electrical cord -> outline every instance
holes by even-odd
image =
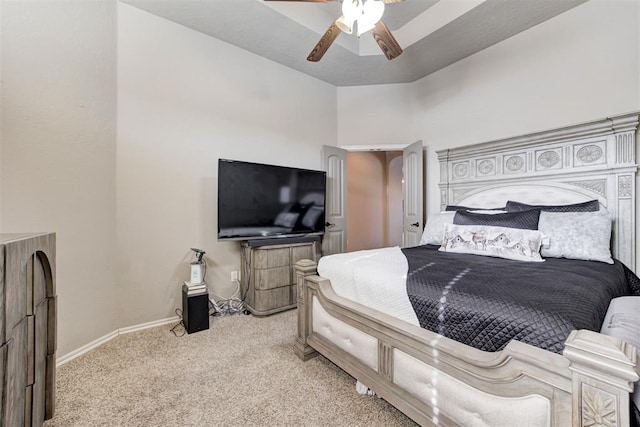
[[[240,287],[240,282],[236,280],[237,286],[236,290],[229,299],[223,297],[210,290],[209,289],[210,303],[214,309],[213,316],[217,316],[232,315],[242,311],[244,307],[244,301],[240,297],[241,292]]]
[[[207,267],[206,258],[203,257],[202,259],[203,265],[203,282],[206,283],[206,279]]]
[[[245,288],[243,294],[241,300],[244,305],[248,292],[249,288],[248,284],[249,278],[250,273],[251,275],[252,253],[250,247],[244,245],[243,250],[243,257],[245,262],[243,263],[242,276],[247,282],[246,290]]]
[[[237,286],[236,290],[230,298],[225,298],[217,294],[209,289],[206,280],[207,267],[206,258],[203,258],[203,283],[207,285],[207,289],[209,296],[209,303],[210,305],[209,316],[219,316],[232,315],[243,310],[245,301],[239,298],[240,292],[240,282],[236,280]]]
[[[176,337],[181,337],[185,335],[186,333],[186,329],[184,325],[183,318],[183,314],[181,309],[177,308],[176,310],[175,308],[175,313],[180,319],[179,323],[173,326],[170,330]],[[178,327],[182,327],[182,332],[179,336],[176,330]]]

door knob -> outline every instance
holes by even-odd
[[[419,227],[419,222],[414,222],[416,223],[410,224],[410,225],[414,227]]]
[[[331,227],[336,225],[333,223],[331,223],[327,221],[326,223],[325,221],[325,227]]]

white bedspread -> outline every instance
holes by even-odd
[[[418,326],[419,322],[408,298],[406,287],[406,279],[408,271],[408,262],[399,247],[391,247],[326,256],[321,258],[318,265],[318,271],[319,275],[330,280],[334,291],[339,295]]]

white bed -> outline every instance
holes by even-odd
[[[565,343],[563,355],[554,353],[513,340],[500,352],[484,352],[444,337],[403,320],[337,295],[329,280],[317,275],[315,262],[303,260],[296,265],[298,277],[298,334],[294,351],[304,360],[321,353],[421,425],[512,426],[546,426],[629,425],[629,394],[638,378],[638,357],[636,348],[616,338],[585,330],[573,331]],[[534,204],[563,204],[596,199],[614,215],[612,254],[635,271],[635,142],[639,113],[633,113],[554,130],[438,152],[441,169],[441,206],[456,205],[488,207],[501,206],[509,199]]]

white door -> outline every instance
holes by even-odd
[[[323,255],[328,255],[338,253],[346,252],[347,244],[346,215],[346,165],[347,151],[333,146],[323,146],[322,153],[322,167],[327,173],[327,187],[325,217],[325,232],[323,240]]]
[[[423,227],[423,184],[424,180],[423,169],[423,152],[422,141],[419,141],[403,149],[403,247],[409,247],[418,246],[421,238]]]

